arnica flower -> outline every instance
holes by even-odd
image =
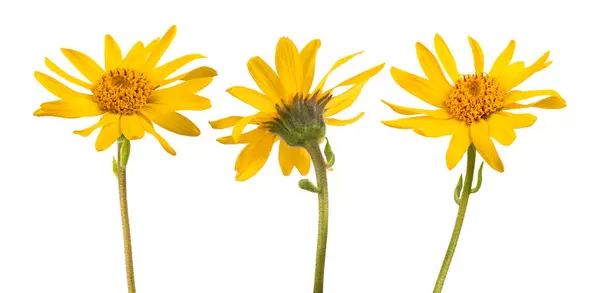
[[[169,131],[186,136],[197,136],[201,133],[196,125],[187,118],[176,112],[180,110],[204,110],[212,107],[209,99],[195,94],[207,86],[217,73],[209,67],[200,67],[186,73],[171,77],[174,72],[193,61],[205,57],[199,54],[189,54],[159,66],[157,64],[175,37],[176,27],[172,26],[162,38],[157,38],[146,46],[141,42],[136,42],[127,53],[123,54],[119,46],[110,35],[106,35],[104,48],[105,60],[103,68],[86,54],[70,49],[62,49],[62,53],[70,62],[87,80],[78,79],[63,70],[46,57],[45,63],[48,69],[67,81],[88,91],[85,93],[74,90],[48,75],[35,71],[35,78],[50,92],[60,99],[44,103],[33,115],[38,116],[52,116],[64,118],[73,118],[101,116],[98,122],[88,128],[73,132],[82,136],[89,136],[94,130],[101,128],[95,144],[96,150],[102,151],[108,148],[122,135],[129,140],[141,139],[147,131],[154,136],[168,153],[175,155],[175,151],[155,129],[153,123]]]
[[[407,91],[437,109],[419,109],[403,107],[383,101],[395,112],[413,117],[382,122],[391,127],[403,129],[413,129],[416,133],[428,137],[452,136],[446,155],[447,168],[452,170],[467,152],[467,166],[464,181],[461,174],[454,192],[454,198],[459,208],[452,236],[434,288],[434,293],[441,293],[458,242],[470,195],[479,191],[482,183],[482,163],[479,168],[477,185],[472,188],[477,151],[485,162],[498,172],[504,172],[504,167],[492,139],[505,146],[511,145],[516,137],[515,130],[533,125],[537,118],[531,114],[510,112],[510,110],[529,108],[558,109],[566,107],[566,101],[554,90],[514,90],[523,82],[534,74],[549,66],[552,62],[548,60],[549,52],[545,53],[532,64],[526,67],[524,61],[512,61],[516,43],[512,40],[494,62],[488,73],[484,72],[484,55],[478,42],[471,38],[469,40],[473,55],[475,71],[471,73],[460,74],[453,56],[442,38],[436,34],[434,41],[437,57],[421,43],[416,44],[417,56],[426,78],[414,75],[396,68],[391,68],[391,73],[396,82]],[[536,102],[522,103],[526,100],[535,97],[543,97]]]
[[[67,73],[47,58],[45,63],[48,69],[67,81],[87,91],[86,93],[71,89],[52,77],[40,72],[35,72],[35,78],[50,92],[60,99],[44,103],[35,111],[34,116],[51,116],[65,118],[72,118],[102,116],[98,122],[88,128],[73,132],[83,136],[89,136],[94,130],[101,128],[95,144],[96,150],[102,151],[110,147],[116,140],[118,146],[117,159],[113,159],[113,171],[118,181],[123,231],[128,292],[135,293],[135,285],[126,186],[126,169],[131,147],[130,140],[141,139],[147,132],[154,136],[168,153],[175,155],[175,151],[155,129],[153,123],[175,133],[188,136],[198,136],[201,132],[190,120],[176,112],[180,110],[203,110],[211,107],[211,102],[206,98],[195,94],[210,84],[217,71],[208,67],[200,67],[185,73],[171,77],[177,71],[194,60],[205,57],[199,54],[189,54],[157,67],[159,61],[175,37],[177,27],[173,26],[160,38],[155,39],[146,46],[141,42],[135,43],[129,51],[123,55],[119,46],[110,35],[106,35],[104,50],[105,60],[103,68],[87,55],[71,49],[62,49],[63,54],[88,81],[81,80]]]
[[[279,141],[279,161],[282,173],[286,176],[290,175],[294,167],[304,176],[309,172],[311,159],[314,165],[317,181],[316,186],[307,179],[300,180],[298,187],[318,194],[319,219],[316,262],[314,278],[314,293],[322,293],[323,289],[328,220],[328,201],[327,170],[331,168],[335,158],[328,140],[324,150],[325,159],[320,147],[326,135],[326,125],[340,126],[355,122],[363,116],[363,111],[351,119],[341,120],[331,117],[352,105],[369,79],[381,70],[385,64],[378,65],[342,82],[331,88],[325,89],[325,83],[332,72],[361,52],[347,56],[337,61],[328,72],[312,90],[317,52],[321,44],[320,39],[312,40],[300,52],[289,38],[283,37],[278,42],[275,54],[275,72],[261,57],[254,57],[249,60],[248,67],[250,74],[262,92],[237,85],[227,90],[230,94],[255,108],[258,112],[249,116],[233,116],[210,122],[213,128],[221,129],[233,127],[231,136],[222,137],[217,140],[224,144],[247,144],[239,155],[235,164],[236,180],[243,181],[252,177],[262,168],[269,156],[274,143]],[[340,87],[348,87],[340,95],[333,92]],[[255,125],[254,129],[244,132],[249,123]]]
[[[454,169],[472,143],[486,163],[499,172],[504,172],[504,167],[492,139],[505,146],[511,145],[516,137],[515,129],[525,128],[534,124],[536,117],[531,114],[509,112],[508,110],[528,108],[560,109],[566,106],[565,100],[554,90],[533,90],[523,91],[513,89],[535,73],[549,66],[552,62],[548,61],[549,51],[528,67],[522,60],[511,63],[516,44],[512,40],[494,62],[489,72],[484,72],[484,54],[479,44],[474,39],[469,38],[474,60],[474,73],[459,74],[455,61],[448,47],[440,36],[436,34],[434,47],[442,67],[433,53],[420,43],[416,44],[417,56],[426,78],[420,77],[396,68],[392,67],[391,72],[393,78],[402,88],[423,101],[439,109],[429,110],[403,107],[384,101],[395,112],[413,117],[382,122],[391,127],[403,129],[413,129],[416,133],[428,137],[452,136],[446,155],[446,162],[448,169]],[[522,105],[521,101],[540,96],[547,96],[536,102]],[[442,66],[449,78],[447,79]]]

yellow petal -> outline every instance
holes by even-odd
[[[342,58],[335,62],[331,69],[328,72],[321,80],[315,89],[314,92],[321,91],[323,91],[324,87],[324,86],[329,75],[336,69],[350,60],[354,57],[358,55],[363,53],[363,50],[359,52],[355,53]]]
[[[228,128],[234,126],[237,122],[243,118],[243,116],[230,116],[228,117],[213,121],[209,121],[209,123],[213,129],[223,129]]]
[[[144,71],[148,72],[156,66],[161,58],[172,42],[176,34],[177,29],[174,24],[164,35],[149,54],[147,59],[144,65]]]
[[[504,72],[500,75],[496,77],[496,78],[500,84],[504,87],[506,86],[504,85],[510,84],[516,79],[520,78],[526,71],[525,64],[523,61],[518,61],[509,65]]]
[[[434,127],[441,124],[445,123],[446,120],[442,119],[435,118],[427,116],[419,116],[417,117],[403,118],[394,120],[382,121],[383,124],[393,128],[404,129],[425,128]]]
[[[263,136],[264,136],[264,134],[267,130],[264,128],[257,128],[252,130],[245,133],[241,134],[238,141],[234,141],[232,136],[227,136],[221,137],[217,139],[218,142],[224,144],[246,144],[255,141]]]
[[[203,55],[197,54],[190,54],[178,58],[167,63],[159,67],[154,69],[151,75],[152,79],[160,83],[173,73],[178,70],[182,67],[193,61],[198,59],[205,58]]]
[[[535,97],[547,95],[560,97],[560,94],[553,90],[538,90],[524,91],[520,91],[514,90],[516,91],[512,91],[507,94],[504,100],[504,104],[507,105],[527,99]]]
[[[167,96],[163,94],[161,95],[153,95],[150,104],[156,104],[165,105],[172,109],[176,111],[181,110],[204,110],[210,108],[211,104],[210,99],[201,96],[195,95],[173,96]]]
[[[329,125],[336,126],[342,126],[346,125],[351,124],[359,120],[365,113],[366,112],[362,112],[360,113],[354,117],[349,119],[343,120],[332,118],[325,118],[325,122]]]
[[[398,85],[399,85],[408,92],[425,102],[433,106],[440,108],[444,108],[444,102],[448,95],[442,89],[438,88],[428,80],[406,72],[394,67],[392,67],[390,71],[392,76]]]
[[[491,166],[494,169],[499,172],[504,172],[504,166],[490,137],[489,126],[486,120],[481,120],[470,125],[471,139],[478,152],[487,164]]]
[[[86,100],[92,103],[93,99],[93,96],[77,92],[69,88],[55,79],[43,73],[35,71],[34,75],[37,81],[47,90],[56,96],[62,99],[71,100]]]
[[[450,171],[455,167],[464,155],[471,143],[469,127],[465,125],[462,125],[456,129],[451,139],[446,155],[446,161],[447,167]]]
[[[217,76],[217,72],[213,69],[209,67],[205,66],[201,66],[190,71],[179,75],[175,77],[162,81],[160,86],[164,86],[176,81],[185,81],[197,79],[207,78],[211,78]]]
[[[516,134],[511,124],[505,116],[496,114],[491,116],[488,120],[490,136],[496,140],[500,144],[507,146],[512,144],[516,138]]]
[[[170,87],[158,89],[154,93],[155,96],[185,96],[192,95],[202,90],[212,82],[213,78],[201,78],[197,79],[194,79],[186,81]]]
[[[241,160],[238,169],[237,167],[236,181],[244,181],[250,178],[256,174],[263,167],[267,160],[269,156],[273,146],[275,140],[275,136],[267,132],[266,132],[263,138],[255,143],[248,144],[245,149],[249,149],[246,156]],[[240,156],[242,156],[243,150]]]
[[[109,35],[105,35],[105,46],[104,50],[105,58],[105,66],[106,72],[117,67],[120,66],[123,60],[122,55],[120,48],[113,38]]]
[[[333,88],[327,91],[331,91],[336,88],[339,87],[350,85],[354,85],[362,83],[366,83],[369,79],[381,71],[385,65],[385,63],[376,66],[360,73],[344,81],[337,85]]]
[[[234,126],[232,132],[232,136],[235,143],[239,142],[240,137],[246,126],[251,122],[254,117],[252,116],[248,116],[239,120]]]
[[[76,78],[69,74],[64,71],[55,64],[49,59],[45,57],[45,65],[52,71],[64,79],[72,83],[82,87],[90,90],[92,89],[92,85],[77,78]]]
[[[79,99],[75,100],[71,99],[72,100],[60,100],[48,102],[44,103],[40,105],[42,111],[34,113],[35,116],[52,116],[64,118],[71,118],[92,117],[104,114],[104,111],[95,103],[83,99]]]
[[[504,106],[503,110],[528,108],[532,107],[546,109],[561,109],[566,107],[566,101],[562,97],[558,96],[551,96],[530,104],[523,104],[515,103]]]
[[[449,90],[451,86],[447,80],[436,58],[430,50],[426,48],[422,43],[416,42],[416,49],[419,62],[423,71],[429,80],[437,85],[438,88],[445,90]]]
[[[364,81],[363,83],[355,85],[341,94],[331,99],[326,106],[326,109],[323,116],[327,117],[333,115],[351,106],[358,97],[361,91],[365,84]]]
[[[452,135],[460,128],[464,126],[464,124],[456,120],[452,119],[447,119],[449,120],[442,121],[435,125],[432,125],[425,128],[418,128],[414,129],[414,132],[423,136],[428,137],[441,137],[445,136]]]
[[[171,108],[160,105],[148,104],[143,108],[141,112],[145,117],[165,129],[178,134],[188,136],[196,136],[200,135],[200,131],[194,123],[184,116],[172,110]]]
[[[457,69],[456,63],[451,52],[446,44],[440,35],[436,34],[434,41],[435,49],[440,61],[443,66],[445,70],[453,81],[459,80],[461,77]]]
[[[404,115],[415,115],[424,114],[436,118],[444,119],[448,119],[452,117],[450,113],[449,113],[444,109],[430,110],[411,108],[401,106],[390,103],[384,100],[381,101],[389,106],[394,112]]]
[[[144,127],[141,120],[145,119],[144,118],[134,114],[135,115],[122,115],[120,123],[122,132],[125,137],[129,140],[141,139],[145,135]]]
[[[261,93],[251,89],[245,87],[239,86],[233,86],[226,91],[243,102],[255,108],[260,111],[265,112],[275,112],[275,104],[266,96]]]
[[[103,151],[110,147],[121,135],[121,133],[119,125],[119,121],[115,121],[117,122],[107,124],[103,126],[96,140],[95,147],[97,151]]]
[[[552,64],[551,60],[547,62],[550,52],[548,51],[534,62],[532,65],[521,70],[520,74],[513,76],[509,77],[503,77],[503,81],[502,85],[505,90],[510,90],[520,84],[528,78]]]
[[[514,128],[512,129],[517,129],[529,127],[533,125],[536,121],[537,117],[531,114],[527,114],[523,113],[516,114],[508,112],[500,112],[499,115],[505,116],[505,117],[506,122],[510,124],[510,127]]]
[[[501,76],[506,70],[512,59],[514,52],[516,44],[514,40],[511,40],[503,52],[498,56],[493,65],[489,73],[490,76],[495,77]]]
[[[148,55],[144,55],[144,44],[141,42],[136,42],[132,47],[127,54],[124,59],[123,64],[124,67],[127,68],[139,69],[145,60],[146,56]]]
[[[174,156],[176,154],[175,150],[171,147],[167,141],[155,131],[154,127],[152,124],[152,122],[143,117],[141,117],[140,122],[145,131],[153,135],[159,142],[165,151]]]
[[[92,83],[96,83],[105,71],[92,59],[88,56],[82,53],[75,50],[62,48],[64,49],[61,49],[63,54],[71,63],[74,67]]]
[[[97,123],[85,129],[81,130],[76,130],[72,133],[85,137],[89,136],[92,132],[99,128],[108,124],[114,123],[118,123],[120,116],[121,115],[110,113],[105,113],[100,119]]]
[[[295,166],[301,174],[303,176],[307,175],[310,169],[310,157],[307,152],[304,148],[299,148],[291,147],[284,141],[280,139],[279,160],[281,169],[284,176],[289,176]]]
[[[303,84],[303,76],[304,74],[298,50],[294,43],[288,37],[283,37],[278,41],[275,58],[276,62],[276,69],[284,88],[286,92],[286,97],[291,97],[300,91]]]
[[[247,65],[249,72],[259,88],[269,97],[276,103],[281,101],[282,99],[286,98],[286,94],[283,86],[281,81],[277,75],[273,70],[262,58],[258,57],[254,57],[249,60]]]
[[[303,82],[300,91],[304,94],[308,94],[312,85],[314,77],[315,67],[317,52],[321,45],[321,41],[319,39],[315,39],[310,42],[302,49],[300,53],[300,57],[304,74],[303,78]]]
[[[472,51],[474,62],[474,66],[476,73],[483,73],[484,71],[484,54],[481,48],[481,47],[477,41],[469,36],[469,41]]]

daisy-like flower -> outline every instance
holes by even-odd
[[[279,161],[283,175],[289,176],[295,166],[302,175],[308,174],[310,167],[310,156],[302,145],[308,140],[324,137],[325,125],[340,126],[354,123],[364,115],[363,111],[351,119],[342,120],[330,117],[353,105],[368,80],[382,69],[384,64],[376,66],[342,82],[331,88],[324,88],[327,79],[333,71],[362,52],[355,53],[338,60],[329,71],[312,90],[317,52],[321,44],[320,40],[316,39],[310,42],[300,51],[289,38],[283,37],[277,44],[275,56],[276,72],[259,56],[251,58],[247,64],[250,74],[262,92],[242,86],[231,87],[228,92],[235,97],[259,111],[255,114],[248,116],[232,116],[210,122],[213,128],[220,129],[233,127],[231,136],[222,137],[217,140],[224,144],[247,144],[236,160],[235,168],[237,181],[244,181],[255,175],[263,166],[268,158],[274,143],[279,141]],[[350,86],[347,90],[337,95],[333,93],[336,88]],[[250,131],[243,133],[249,123],[258,126]]]
[[[481,184],[483,163],[479,169],[477,185],[472,189],[477,151],[486,163],[498,172],[504,172],[504,166],[498,154],[492,138],[502,145],[510,145],[516,138],[515,129],[530,127],[537,119],[533,114],[513,113],[509,110],[528,108],[560,109],[566,107],[566,101],[554,90],[533,90],[523,91],[513,89],[535,73],[549,66],[552,62],[548,61],[549,51],[543,55],[531,65],[527,66],[521,61],[512,62],[516,42],[511,41],[494,62],[489,72],[484,72],[484,55],[480,46],[474,39],[469,38],[474,60],[475,73],[460,74],[450,50],[440,36],[436,35],[434,41],[437,57],[421,43],[416,44],[417,55],[426,79],[395,68],[391,68],[391,73],[396,82],[404,89],[437,109],[428,110],[403,107],[383,101],[395,112],[413,117],[382,122],[391,127],[403,129],[413,129],[416,133],[428,137],[452,136],[446,155],[447,168],[452,170],[467,152],[467,167],[464,184],[462,174],[454,191],[454,196],[459,208],[452,236],[434,288],[434,293],[441,293],[458,242],[470,195],[479,191]],[[524,100],[540,96],[545,97],[535,102],[523,104]]]
[[[323,293],[328,221],[328,197],[327,170],[333,165],[334,157],[328,141],[325,147],[325,161],[320,146],[326,135],[326,125],[342,126],[355,122],[363,116],[363,111],[351,119],[341,120],[330,117],[352,105],[369,79],[381,70],[384,64],[373,67],[328,89],[324,88],[328,77],[334,70],[362,52],[355,53],[338,60],[316,86],[311,90],[315,69],[316,56],[321,43],[318,39],[311,41],[300,52],[289,38],[283,37],[278,42],[275,55],[275,64],[276,72],[259,57],[252,57],[248,63],[249,72],[262,92],[239,86],[232,87],[227,91],[237,98],[255,108],[258,112],[249,116],[232,116],[211,122],[212,127],[219,129],[233,127],[231,136],[222,137],[217,140],[224,144],[247,144],[239,155],[235,164],[236,180],[243,181],[252,177],[262,168],[269,156],[274,143],[279,141],[279,160],[282,173],[286,176],[290,175],[295,166],[303,176],[309,172],[311,160],[313,162],[317,179],[317,187],[307,179],[299,181],[299,187],[308,191],[318,193],[319,219],[316,262],[314,278],[314,293]],[[340,87],[349,87],[343,92],[335,95],[334,90]],[[256,125],[255,129],[243,132],[248,124]]]
[[[420,77],[396,68],[391,67],[391,75],[400,86],[413,95],[438,109],[430,110],[409,108],[395,105],[383,100],[393,111],[403,115],[413,115],[414,117],[383,121],[386,126],[402,129],[413,129],[416,133],[428,137],[452,136],[446,155],[447,169],[453,169],[461,159],[471,144],[475,146],[478,152],[488,165],[497,171],[504,172],[504,167],[492,139],[505,146],[512,144],[516,137],[515,129],[530,127],[537,119],[533,114],[512,113],[508,110],[528,108],[560,109],[566,106],[565,100],[554,90],[533,90],[523,91],[514,89],[535,73],[549,66],[552,62],[548,61],[549,51],[528,67],[523,61],[511,62],[516,44],[512,40],[494,62],[488,73],[484,72],[484,54],[479,44],[474,39],[469,38],[474,60],[475,73],[460,74],[450,50],[440,36],[436,35],[434,40],[435,50],[440,61],[421,43],[416,44],[417,57],[427,78]],[[547,96],[534,103],[522,104],[521,101],[540,96]]]
[[[106,35],[104,52],[105,56],[104,69],[84,53],[70,49],[62,49],[62,53],[70,62],[87,80],[78,79],[63,70],[46,57],[45,63],[48,69],[67,81],[88,91],[86,93],[74,90],[48,75],[36,71],[34,75],[43,87],[60,99],[44,103],[33,115],[38,116],[51,116],[65,118],[75,118],[101,116],[97,123],[85,129],[73,132],[83,136],[88,136],[96,129],[101,128],[95,146],[99,152],[108,148],[122,135],[129,140],[141,139],[147,131],[154,136],[166,151],[175,156],[175,151],[155,129],[153,123],[175,133],[187,136],[197,136],[201,133],[196,125],[187,118],[176,112],[180,110],[204,110],[212,107],[209,99],[195,94],[207,86],[217,73],[209,67],[199,67],[187,73],[171,77],[174,72],[193,61],[205,57],[199,54],[189,54],[159,66],[156,66],[175,37],[177,27],[173,26],[162,37],[154,40],[146,46],[141,42],[136,42],[124,56],[119,46],[110,35]]]

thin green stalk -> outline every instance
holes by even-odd
[[[117,171],[118,183],[119,187],[120,203],[122,224],[124,244],[127,281],[129,293],[134,293],[136,292],[135,288],[134,273],[131,241],[129,220],[126,187],[126,162],[127,158],[123,158],[122,149],[124,147],[124,143],[120,138],[118,142]]]
[[[468,149],[467,154],[467,167],[465,179],[460,200],[459,208],[453,232],[448,248],[433,291],[435,293],[441,293],[451,263],[458,241],[466,212],[467,206],[471,192],[476,156],[476,148],[471,144]]]
[[[315,168],[317,182],[317,186],[319,190],[318,195],[319,215],[317,248],[314,281],[314,293],[323,293],[324,275],[326,253],[328,222],[328,189],[326,171],[327,173],[327,166],[323,156],[318,141],[307,143],[305,147],[311,158]]]

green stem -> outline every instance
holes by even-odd
[[[319,190],[318,197],[319,212],[318,231],[317,249],[314,282],[314,293],[322,293],[323,291],[326,252],[328,223],[328,189],[326,171],[327,173],[327,166],[322,154],[318,141],[314,141],[306,144],[305,147],[311,158],[315,168],[317,182],[317,186]]]
[[[476,156],[476,148],[471,144],[468,149],[467,154],[467,167],[465,179],[460,200],[459,208],[453,232],[448,248],[436,282],[433,293],[441,293],[444,284],[458,241],[466,212],[467,206],[471,192]]]
[[[131,293],[136,293],[135,287],[131,240],[130,231],[128,210],[126,186],[126,168],[125,164],[122,165],[121,149],[124,143],[119,138],[118,145],[118,171],[117,173],[119,189],[120,201],[121,214],[123,234],[125,255],[126,271],[127,276],[128,292]]]

